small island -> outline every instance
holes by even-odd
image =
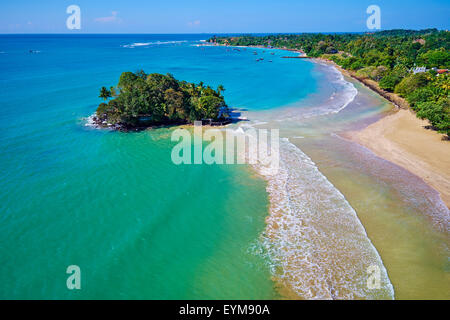
[[[188,124],[197,121],[211,125],[223,125],[231,122],[228,108],[222,94],[224,87],[220,84],[216,90],[202,83],[196,84],[177,80],[170,74],[165,75],[156,73],[146,74],[143,70],[136,72],[125,72],[121,74],[118,85],[109,89],[105,87],[101,88],[99,97],[106,101],[99,105],[93,118],[94,123],[98,126],[111,128],[123,131],[138,130],[156,126]]]

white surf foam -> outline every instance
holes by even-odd
[[[349,104],[353,102],[358,94],[358,91],[353,83],[347,81],[341,73],[334,66],[324,65],[327,69],[327,83],[332,86],[333,92],[324,102],[315,102],[310,105],[305,105],[299,108],[298,106],[288,107],[279,113],[280,121],[291,120],[302,121],[300,120],[305,119],[332,114],[337,114],[346,108]]]
[[[319,170],[313,161],[297,147],[284,138],[280,142],[280,167],[277,174],[273,175],[260,170],[261,174],[266,176],[268,183],[267,190],[271,199],[270,215],[267,219],[267,229],[262,240],[262,249],[271,258],[273,277],[301,297],[307,299],[390,299],[394,298],[394,291],[380,256],[368,237],[354,210],[343,196]],[[370,290],[367,286],[368,274],[366,269],[370,266],[377,266],[380,271],[381,289]]]
[[[85,121],[85,124],[84,125],[88,127],[97,127],[96,123],[94,121],[95,114],[94,114],[86,118],[81,119]]]
[[[141,42],[143,43],[138,42],[130,44],[122,45],[122,47],[127,48],[143,47],[153,45],[157,45],[176,44],[188,42],[185,40],[181,40],[183,41],[165,41],[147,42]]]
[[[334,66],[327,66],[331,72],[329,82],[334,88],[334,92],[323,104],[316,107],[311,111],[303,114],[303,118],[307,118],[315,116],[320,116],[330,114],[334,114],[338,113],[346,108],[349,104],[353,102],[357,95],[358,91],[354,85],[350,82],[346,81],[342,73],[337,70]]]
[[[94,117],[97,115],[95,113],[90,116],[85,118],[80,119],[84,122],[84,126],[87,127],[89,127],[94,129],[111,130],[111,125],[106,125],[108,124],[104,123],[105,126],[100,126],[94,121]]]
[[[331,112],[329,113],[337,113],[341,111],[347,107],[351,102],[353,102],[356,97],[358,93],[357,89],[356,88],[353,84],[353,83],[346,81],[342,73],[338,71],[335,67],[332,67],[332,69],[338,77],[334,82],[336,84],[343,87],[342,92],[342,97],[343,103],[339,108],[339,103],[337,109],[329,111]],[[334,95],[328,100],[334,100],[336,96]]]

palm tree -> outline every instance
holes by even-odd
[[[204,87],[204,82],[202,81],[200,81],[197,88],[199,94],[196,96],[200,95],[201,96],[203,95]]]
[[[117,95],[117,91],[115,87],[112,86],[110,87],[111,97],[116,97]]]
[[[196,85],[194,83],[190,83],[190,91],[192,96],[197,97],[198,97],[198,93]]]
[[[217,89],[217,91],[219,95],[219,97],[224,90],[225,92],[225,87],[224,89],[223,85],[219,85]]]
[[[99,97],[104,99],[102,100],[106,101],[109,98],[111,97],[111,91],[109,91],[106,87],[102,87],[100,91],[100,93]]]

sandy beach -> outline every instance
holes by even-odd
[[[412,111],[400,109],[393,114],[387,116],[374,123],[361,131],[352,135],[352,139],[363,145],[374,152],[375,154],[404,168],[418,176],[440,193],[442,199],[450,208],[450,142],[442,140],[443,135],[432,130],[428,130],[424,128],[429,122],[418,119]]]
[[[428,121],[418,119],[405,100],[396,94],[380,89],[375,81],[358,77],[356,73],[342,68],[332,61],[321,58],[310,58],[315,63],[325,63],[333,66],[345,76],[356,80],[389,101],[399,109],[395,113],[383,118],[359,132],[351,132],[350,138],[374,152],[378,156],[402,167],[421,178],[429,185],[439,192],[443,201],[450,209],[450,142],[443,139],[444,135],[425,128],[429,125]],[[300,54],[302,51],[289,50]],[[275,48],[281,50],[286,50],[286,48]]]
[[[371,150],[378,156],[402,167],[421,178],[429,185],[439,192],[443,201],[450,209],[450,142],[443,139],[445,135],[426,128],[430,124],[425,120],[421,120],[410,110],[407,101],[396,94],[387,92],[381,89],[374,80],[358,78],[355,73],[344,69],[333,62],[325,59],[315,58],[314,62],[331,64],[345,76],[352,78],[360,82],[370,89],[389,101],[398,108],[395,113],[385,117],[361,131],[351,134],[350,138]]]

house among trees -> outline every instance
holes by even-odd
[[[426,41],[425,39],[417,39],[413,40],[413,43],[420,43],[421,45],[425,45]]]
[[[415,74],[419,73],[423,73],[427,72],[427,71],[426,67],[416,67],[412,69],[411,68],[411,72]]]

